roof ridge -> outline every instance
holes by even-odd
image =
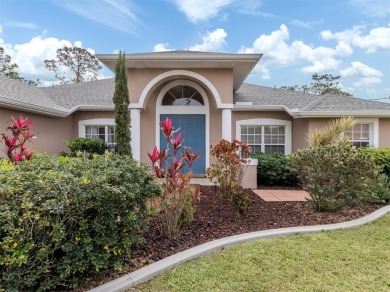
[[[299,110],[304,111],[309,110],[316,106],[323,101],[325,100],[323,99],[327,99],[326,95],[319,95],[319,96],[302,108]]]

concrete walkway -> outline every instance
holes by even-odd
[[[298,234],[316,233],[326,230],[349,229],[359,227],[378,219],[390,212],[390,206],[386,206],[368,215],[361,218],[346,222],[334,224],[285,228],[259,231],[232,236],[205,243],[176,254],[154,263],[95,288],[89,291],[98,292],[102,292],[121,291],[133,287],[167,271],[190,260],[203,256],[215,251],[220,250],[226,247],[252,241]]]
[[[265,201],[306,201],[306,198],[308,198],[311,196],[306,191],[300,190],[284,190],[264,189],[259,189],[255,190],[251,190]]]

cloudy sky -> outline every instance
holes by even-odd
[[[45,86],[55,81],[53,74],[44,68],[44,60],[55,58],[57,49],[66,46],[80,46],[96,53],[115,53],[121,50],[132,53],[185,49],[189,50],[234,53],[262,53],[263,57],[246,82],[268,86],[299,85],[310,83],[313,73],[340,75],[343,88],[359,97],[370,99],[390,97],[390,0],[218,0],[0,0],[0,44],[19,66],[19,73],[27,79],[40,79]],[[108,78],[113,74],[105,68],[103,75]]]

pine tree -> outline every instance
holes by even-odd
[[[130,122],[131,124],[129,109],[130,100],[129,99],[129,93],[127,85],[127,81],[125,61],[125,54],[120,52],[115,68],[115,90],[113,98],[113,101],[115,105],[115,140],[117,147],[117,153],[120,155],[127,155],[132,156],[132,152],[130,144],[131,139],[130,134]]]

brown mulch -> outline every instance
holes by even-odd
[[[120,273],[112,271],[95,275],[81,289],[85,290],[101,284],[169,256],[200,244],[224,237],[255,231],[278,228],[312,225],[337,223],[356,219],[374,211],[384,205],[369,205],[346,208],[337,213],[323,212],[317,212],[310,208],[307,202],[265,202],[250,190],[245,191],[250,197],[251,202],[248,214],[244,216],[240,216],[231,204],[225,199],[218,199],[213,187],[207,186],[201,186],[201,198],[196,208],[193,222],[182,230],[176,237],[169,239],[160,235],[156,221],[152,221],[149,228],[145,233],[146,244],[133,250],[130,260]]]

